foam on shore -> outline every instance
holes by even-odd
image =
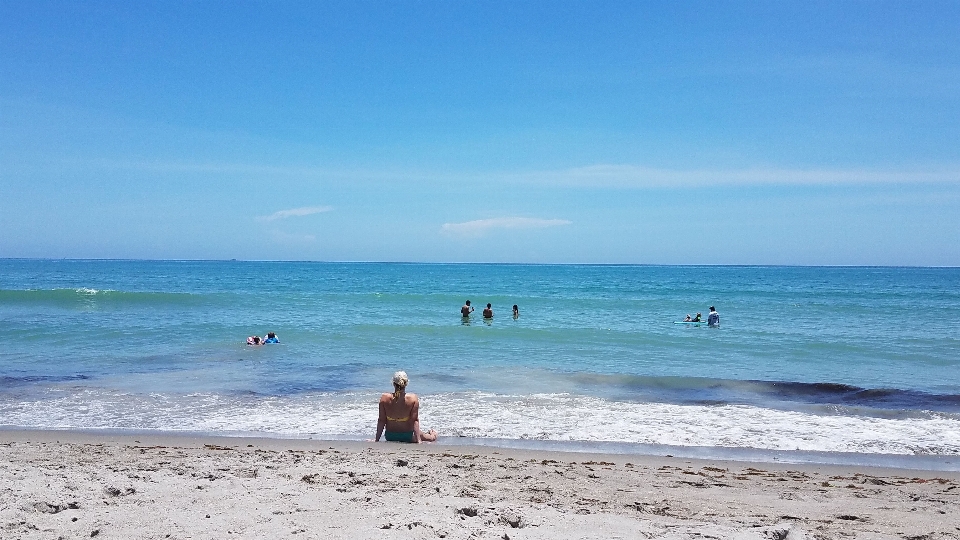
[[[808,461],[835,454],[960,457],[960,419],[955,414],[932,412],[905,418],[819,413],[737,404],[710,405],[632,402],[566,394],[509,395],[477,392],[460,392],[421,396],[421,418],[424,429],[433,428],[449,437],[462,437],[479,441],[553,441],[571,446],[608,444],[642,448],[684,448],[715,447],[718,452],[796,453]],[[197,393],[184,396],[130,393],[67,387],[33,399],[25,397],[0,404],[0,414],[9,428],[152,431],[256,434],[271,437],[364,439],[372,436],[376,421],[376,406],[370,393],[317,393],[286,396],[230,395]]]

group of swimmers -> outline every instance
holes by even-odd
[[[469,299],[467,299],[461,309],[461,314],[464,319],[467,319],[474,310]],[[485,308],[483,309],[482,314],[483,319],[488,320],[492,320],[494,316],[491,303],[487,303]],[[518,319],[520,314],[518,305],[514,304],[513,307],[513,319]]]
[[[260,336],[251,336],[247,338],[247,345],[254,346],[258,346],[268,344],[276,344],[281,343],[274,332],[268,332],[265,338],[261,338]]]
[[[720,318],[714,306],[710,306],[710,311],[708,315],[707,322],[708,326],[714,327],[718,327],[720,323]],[[691,318],[690,314],[687,314],[683,322],[693,322],[697,323],[702,322],[701,313],[697,312],[695,317]]]
[[[279,340],[274,332],[268,332],[265,339],[255,335],[247,338],[247,345],[256,346],[279,343]],[[470,315],[474,310],[470,300],[466,300],[464,305],[461,309],[461,314],[464,319],[468,319]],[[491,303],[487,303],[482,312],[483,319],[488,320],[492,320],[494,316]],[[515,320],[519,318],[520,314],[518,305],[514,304],[512,310],[512,315]]]

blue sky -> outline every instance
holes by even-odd
[[[0,2],[0,257],[30,257],[716,264],[835,264],[960,265],[960,5],[955,2],[182,2]]]

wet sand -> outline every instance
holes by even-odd
[[[588,454],[438,444],[432,445],[165,435],[125,435],[48,431],[0,431],[0,539],[112,538],[135,539],[312,538],[589,539],[624,538],[702,539],[707,538],[775,539],[815,538],[916,539],[960,538],[960,473],[859,467],[750,463],[651,456]]]

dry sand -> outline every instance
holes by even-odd
[[[746,539],[855,538],[935,539],[960,537],[960,474],[871,468],[758,464],[644,456],[584,454],[458,446],[206,437],[101,435],[79,433],[0,431],[0,539],[96,538],[101,539],[357,538],[546,539],[662,538],[667,539],[741,538]]]

